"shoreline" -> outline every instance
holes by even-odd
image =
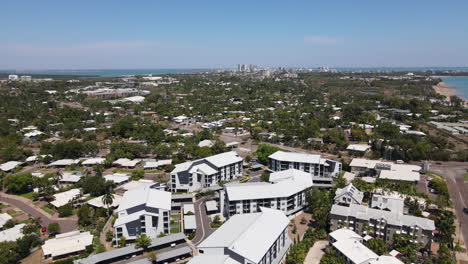
[[[446,97],[445,99],[446,101],[450,101],[450,97],[453,96],[457,96],[462,99],[464,103],[463,102],[464,107],[468,107],[468,101],[465,100],[462,96],[457,93],[458,87],[449,86],[448,84],[442,81],[432,86],[434,91],[438,94]]]

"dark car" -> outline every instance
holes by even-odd
[[[465,214],[468,214],[468,208],[464,208],[463,211]]]

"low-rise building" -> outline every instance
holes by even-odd
[[[42,247],[44,258],[52,258],[54,259],[84,252],[88,248],[92,247],[93,243],[93,235],[89,232],[72,231],[67,233],[60,234],[55,236],[55,238],[46,240]]]
[[[22,231],[22,230],[25,225],[26,224],[18,224],[14,226],[14,227],[0,231],[0,242],[7,242],[11,241],[14,242],[18,239],[22,238],[24,235]]]
[[[414,243],[421,243],[424,247],[429,248],[431,244],[435,226],[434,221],[429,219],[410,215],[405,215],[400,212],[393,212],[370,208],[362,205],[352,204],[348,207],[339,205],[333,205],[330,214],[330,229],[333,231],[345,227],[350,229],[361,235],[365,234],[369,234],[375,237],[381,238],[389,244],[393,244],[393,236],[397,234],[407,234],[411,236]]]
[[[133,189],[126,192],[116,211],[118,217],[114,224],[116,241],[123,235],[128,240],[135,240],[140,234],[145,234],[151,238],[155,238],[162,233],[168,234],[170,230],[171,193],[151,188],[151,186],[144,186],[144,187]]]
[[[174,170],[171,173],[171,188],[172,192],[192,192],[202,188],[214,186],[223,181],[228,181],[239,177],[242,173],[243,165],[242,166],[243,160],[236,152],[232,151],[212,156],[194,161],[190,161],[179,164],[176,165]]]
[[[267,264],[280,263],[285,259],[288,250],[291,244],[291,241],[288,236],[288,229],[289,219],[280,211],[266,208],[262,208],[261,212],[248,214],[236,215],[231,218],[200,244],[197,247],[199,254],[187,263],[192,264],[204,264],[208,263],[217,264],[228,263],[232,264],[237,263]]]
[[[306,195],[307,191],[311,189],[313,185],[312,179],[308,173],[294,169],[284,170],[270,174],[270,183],[262,182],[236,184],[238,183],[226,184],[220,194],[220,207],[224,210],[223,214],[228,218],[236,214],[253,213],[257,212],[263,207],[280,210],[288,216],[292,215],[302,210],[306,207],[307,203]]]
[[[54,194],[55,199],[53,200],[55,201],[50,202],[54,207],[58,208],[72,202],[77,200],[81,196],[81,192],[80,189],[74,188],[76,189],[71,189],[67,191],[60,193]]]
[[[402,181],[417,182],[420,178],[420,173],[421,167],[416,165],[402,164],[396,164],[392,162],[386,162],[378,160],[372,160],[356,158],[351,161],[350,165],[352,174],[353,172],[358,176],[366,176],[379,177],[380,179],[384,179]]]

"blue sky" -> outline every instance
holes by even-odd
[[[232,67],[239,63],[255,64],[265,66],[309,67],[323,65],[349,67],[416,66],[468,66],[468,1],[462,0],[446,1],[421,0],[403,1],[350,0],[336,1],[182,1],[177,0],[163,1],[119,1],[115,0],[43,1],[32,0],[28,1],[3,1],[0,20],[0,69],[89,69],[112,68],[205,68]]]

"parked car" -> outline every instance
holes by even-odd
[[[47,231],[47,227],[43,226],[41,229],[41,232],[44,233]]]
[[[468,208],[464,208],[463,211],[465,214],[468,214]]]

